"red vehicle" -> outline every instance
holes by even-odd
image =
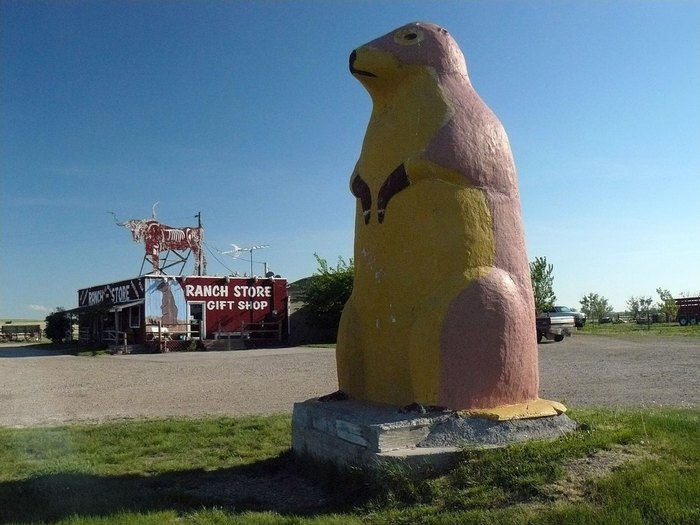
[[[700,320],[700,297],[691,297],[687,298],[681,298],[675,299],[676,304],[678,307],[677,320],[681,326],[685,326],[689,324],[696,325]]]

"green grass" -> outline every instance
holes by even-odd
[[[253,417],[242,419],[221,418],[196,420],[158,420],[42,428],[12,429],[0,429],[0,481],[22,479],[51,474],[81,474],[101,476],[138,475],[200,469],[216,469],[242,465],[280,454],[289,447],[290,420],[286,416],[272,417]]]
[[[700,339],[700,325],[695,325],[681,326],[677,323],[653,323],[649,325],[644,324],[640,325],[633,322],[616,324],[608,323],[607,324],[587,323],[584,328],[578,329],[577,333],[581,334],[611,336],[624,337],[679,337],[696,338]]]
[[[9,324],[24,325],[28,325],[39,324],[43,326],[45,323],[45,319],[29,319],[7,318],[0,319],[0,324]]]
[[[296,462],[289,452],[290,421],[287,416],[129,422],[30,429],[0,429],[0,523],[48,522],[66,524],[151,524],[174,523],[209,524],[463,524],[555,524],[564,523],[597,524],[700,524],[700,410],[623,410],[604,409],[571,411],[580,426],[577,432],[553,442],[534,442],[490,450],[465,450],[455,470],[423,479],[398,466],[372,472],[357,470],[341,472],[327,465]]]

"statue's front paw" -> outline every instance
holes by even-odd
[[[425,414],[431,412],[449,412],[449,410],[445,407],[433,405],[423,405],[417,402],[414,402],[399,409],[399,413],[412,413]]]
[[[405,406],[398,411],[401,413],[414,413],[425,414],[427,411],[425,407],[421,404],[417,402],[414,402],[410,404]]]
[[[339,401],[350,400],[349,396],[341,390],[337,391],[320,397],[319,396],[318,401],[323,402],[328,402]]]

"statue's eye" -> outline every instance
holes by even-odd
[[[413,28],[415,29],[404,29],[396,32],[394,36],[395,42],[402,45],[413,45],[418,43],[422,41],[424,37],[423,31]]]

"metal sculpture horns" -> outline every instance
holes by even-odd
[[[197,227],[173,227],[160,223],[156,218],[155,209],[157,202],[153,207],[151,219],[133,219],[120,223],[115,214],[111,212],[117,224],[131,231],[134,242],[145,244],[145,259],[149,261],[152,267],[152,273],[161,274],[169,266],[161,257],[161,252],[186,252],[185,256],[179,254],[179,262],[184,263],[188,258],[190,251],[194,254],[194,270],[196,275],[202,275],[206,268],[206,261],[202,248],[204,230],[201,226]]]

